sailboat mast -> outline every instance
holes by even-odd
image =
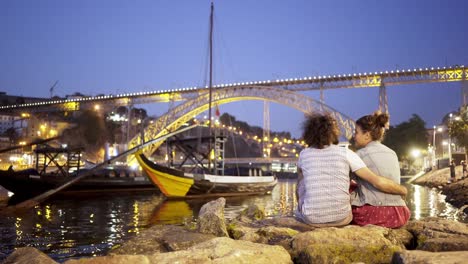
[[[210,24],[209,45],[209,110],[208,108],[209,114],[209,135],[211,138],[212,132],[212,63],[213,65],[212,61],[213,39],[213,18],[214,6],[212,1],[211,3]],[[210,171],[211,169],[211,161],[212,141],[210,137],[209,144],[209,151],[208,156],[209,156],[208,160],[209,162],[208,167]]]

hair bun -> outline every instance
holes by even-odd
[[[386,127],[389,121],[389,115],[385,113],[381,113],[379,110],[379,112],[374,114],[375,122],[375,124],[381,127]]]

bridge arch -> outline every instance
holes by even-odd
[[[232,102],[244,100],[265,100],[281,104],[298,110],[304,113],[310,113],[314,112],[325,113],[330,113],[338,122],[341,132],[346,138],[350,139],[354,130],[355,124],[352,119],[329,106],[309,97],[299,93],[275,87],[254,86],[248,87],[241,87],[214,89],[212,91],[212,104],[216,104],[220,105]],[[162,136],[177,129],[184,124],[209,108],[209,93],[205,93],[191,100],[185,102],[173,108],[163,115],[152,124],[146,128],[144,132],[145,142],[151,139]],[[150,145],[144,152],[149,155],[153,153],[163,142]],[[138,135],[129,142],[129,148],[135,147],[141,143],[141,137]]]

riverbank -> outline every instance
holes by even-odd
[[[461,263],[468,258],[468,225],[460,222],[437,218],[428,218],[416,221],[411,221],[405,226],[399,229],[390,229],[371,225],[363,227],[350,225],[342,228],[314,228],[301,223],[290,217],[264,218],[265,213],[262,208],[252,205],[234,219],[228,221],[224,216],[225,198],[220,198],[202,205],[199,215],[199,220],[196,224],[178,225],[155,225],[141,232],[136,236],[110,251],[106,256],[67,260],[65,264],[82,263],[250,263],[350,263],[354,262],[373,263],[439,263]],[[3,263],[38,263],[57,263],[36,248],[18,248]]]
[[[436,188],[440,190],[446,197],[445,201],[460,209],[466,214],[468,214],[468,177],[462,178],[462,170],[461,166],[456,166],[456,174],[455,181],[451,182],[449,181],[450,177],[450,172],[449,168],[440,169],[440,170],[431,171],[412,181],[411,183],[420,185],[432,188]]]

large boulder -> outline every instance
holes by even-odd
[[[154,226],[143,231],[140,234],[124,243],[120,246],[110,251],[109,255],[137,255],[141,254],[146,255],[162,252],[167,252],[186,249],[192,246],[214,238],[214,235],[197,233],[180,226],[166,225],[157,225],[159,226]]]
[[[198,232],[208,234],[212,234],[219,237],[223,236],[228,237],[229,235],[226,226],[224,214],[224,209],[226,201],[225,198],[222,197],[218,199],[204,204],[200,210],[198,218]]]
[[[436,253],[432,252],[414,250],[412,251],[408,251],[398,252],[393,256],[392,263],[397,264],[417,263],[436,264],[442,263],[447,264],[457,264],[466,263],[468,258],[468,251],[441,252]]]
[[[312,231],[299,234],[294,237],[291,244],[293,257],[296,263],[350,263],[354,262],[375,263],[390,263],[394,253],[400,251],[405,250],[401,243],[392,242],[388,237],[391,231],[387,228],[369,225],[365,227],[353,226],[347,226],[343,228],[337,228],[333,227],[325,228],[319,228]]]
[[[164,253],[159,253],[145,256],[141,255],[137,256],[119,255],[91,258],[84,258],[77,260],[68,260],[65,264],[105,264],[138,263],[156,263],[160,264],[185,263],[265,263],[269,264],[273,263],[277,264],[288,263],[292,263],[290,256],[285,249],[279,246],[274,246],[254,243],[246,241],[238,241],[223,237],[219,237],[205,242],[201,243],[186,250]]]
[[[2,263],[3,264],[32,264],[30,263],[39,264],[54,264],[58,263],[42,252],[35,248],[31,247],[23,247],[17,249],[5,259]]]
[[[411,221],[404,227],[416,237],[416,249],[435,252],[442,251],[459,251],[468,250],[468,225],[463,223],[458,222],[445,219],[432,217],[417,221]]]

